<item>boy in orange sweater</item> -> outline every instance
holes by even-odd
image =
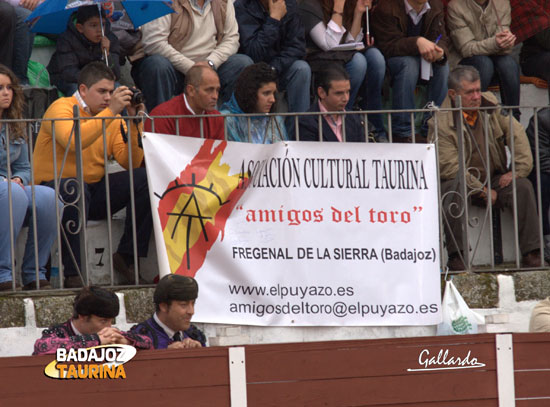
[[[115,75],[103,62],[92,62],[83,68],[78,77],[78,91],[72,96],[56,100],[45,113],[44,119],[54,119],[73,118],[73,106],[79,107],[82,154],[84,187],[82,192],[77,183],[76,151],[73,130],[74,121],[61,120],[55,121],[45,120],[42,124],[36,143],[34,155],[35,183],[54,187],[53,149],[56,153],[57,178],[61,179],[59,185],[59,193],[65,204],[62,222],[76,265],[63,239],[62,253],[66,287],[77,287],[82,285],[77,269],[80,265],[80,246],[77,231],[80,224],[78,211],[75,206],[79,195],[85,198],[85,219],[98,220],[107,218],[106,204],[107,196],[106,190],[103,130],[103,122],[105,127],[106,157],[113,157],[124,168],[129,169],[130,165],[128,150],[131,142],[131,160],[134,182],[137,247],[139,257],[146,257],[152,226],[152,221],[146,173],[144,168],[139,168],[143,159],[143,151],[139,142],[139,136],[142,130],[141,122],[130,121],[130,129],[120,115],[126,107],[130,117],[145,110],[143,104],[132,105],[133,92],[124,85],[115,89]],[[109,174],[109,185],[111,213],[115,213],[126,206],[127,212],[124,232],[116,252],[113,256],[113,267],[129,282],[134,281],[132,225],[130,210],[130,175],[128,170]],[[94,116],[95,120],[85,120]],[[69,153],[64,158],[66,149]]]

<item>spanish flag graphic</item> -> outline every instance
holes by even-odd
[[[196,155],[175,180],[170,183],[162,195],[158,207],[159,216],[164,238],[171,272],[194,277],[205,261],[206,255],[220,234],[222,241],[226,221],[244,192],[248,183],[248,177],[243,181],[238,172],[230,176],[230,166],[221,162],[227,142],[220,142],[215,146],[216,140],[205,140],[199,151]]]

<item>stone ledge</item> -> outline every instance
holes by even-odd
[[[128,323],[139,323],[151,317],[154,312],[153,296],[154,288],[144,288],[142,289],[122,290],[117,292],[124,293],[124,299],[126,311],[126,319]]]
[[[537,270],[539,271],[522,272],[513,274],[514,287],[516,302],[532,300],[540,300],[544,299],[550,295],[550,270]]]
[[[62,296],[38,297],[33,298],[36,320],[36,327],[47,327],[64,322],[72,316],[74,295],[66,295]]]
[[[25,309],[24,302],[23,298],[17,297],[2,297],[0,300],[0,328],[21,327],[25,327]]]
[[[453,275],[453,282],[460,293],[470,308],[479,308],[483,309],[488,308],[497,308],[499,300],[498,283],[498,274],[494,273],[463,273]]]

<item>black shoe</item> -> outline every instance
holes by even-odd
[[[463,261],[461,257],[458,253],[454,253],[450,255],[449,256],[447,266],[450,272],[451,271],[462,271],[466,270],[466,268]]]
[[[392,143],[412,143],[412,138],[409,136],[392,135]]]
[[[522,264],[522,267],[527,268],[532,268],[545,267],[549,265],[542,259],[540,255],[540,251],[537,249],[530,252],[523,256],[521,264]]]
[[[69,276],[65,277],[65,282],[64,287],[67,288],[79,288],[83,287],[83,284],[81,278],[77,275],[75,276]]]
[[[45,279],[41,279],[43,280],[39,280],[39,284],[40,290],[51,289],[52,287],[49,281]],[[35,290],[36,288],[36,281],[33,281],[23,286],[23,290]]]
[[[0,291],[13,291],[13,286],[12,281],[8,281],[0,283]],[[16,281],[15,289],[16,291],[20,291],[21,290],[21,286]]]
[[[114,270],[120,274],[123,278],[123,283],[130,284],[135,284],[135,267],[129,256],[121,253],[115,252],[112,257],[113,265]],[[148,283],[139,276],[139,284],[145,284]]]

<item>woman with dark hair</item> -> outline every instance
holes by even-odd
[[[346,110],[352,110],[355,104],[356,98],[362,88],[360,108],[368,110],[381,110],[381,92],[385,74],[385,60],[382,54],[377,48],[373,47],[374,41],[370,35],[364,36],[362,25],[365,18],[366,8],[372,9],[372,0],[303,0],[300,4],[300,13],[305,27],[307,51],[306,60],[311,66],[313,73],[317,72],[331,63],[336,63],[344,66],[350,77],[351,92]],[[375,137],[380,141],[387,138],[381,114],[368,116],[375,129]],[[363,42],[368,46],[365,50],[339,50],[342,45]],[[362,89],[363,81],[366,82]]]
[[[268,116],[263,114],[272,112],[276,100],[277,84],[277,75],[275,70],[263,61],[249,66],[243,70],[236,83],[235,89],[231,99],[222,106],[221,114],[262,114],[255,116],[231,116],[225,118],[227,139],[233,141],[250,142],[264,144],[268,144],[278,141],[288,140],[282,117]]]
[[[0,291],[12,289],[12,263],[10,235],[10,214],[13,221],[13,236],[15,241],[24,223],[30,225],[22,265],[22,281],[25,289],[32,289],[36,287],[34,235],[34,221],[36,221],[36,232],[39,271],[38,276],[40,288],[49,288],[50,284],[46,278],[46,271],[45,266],[48,260],[57,229],[57,221],[55,213],[55,191],[51,188],[44,186],[34,186],[34,199],[36,207],[36,219],[33,221],[32,201],[33,189],[29,186],[31,174],[24,123],[20,121],[2,122],[7,119],[16,120],[22,119],[24,100],[23,92],[14,73],[4,65],[0,65],[0,201],[0,237]],[[11,215],[8,196],[11,189]]]

